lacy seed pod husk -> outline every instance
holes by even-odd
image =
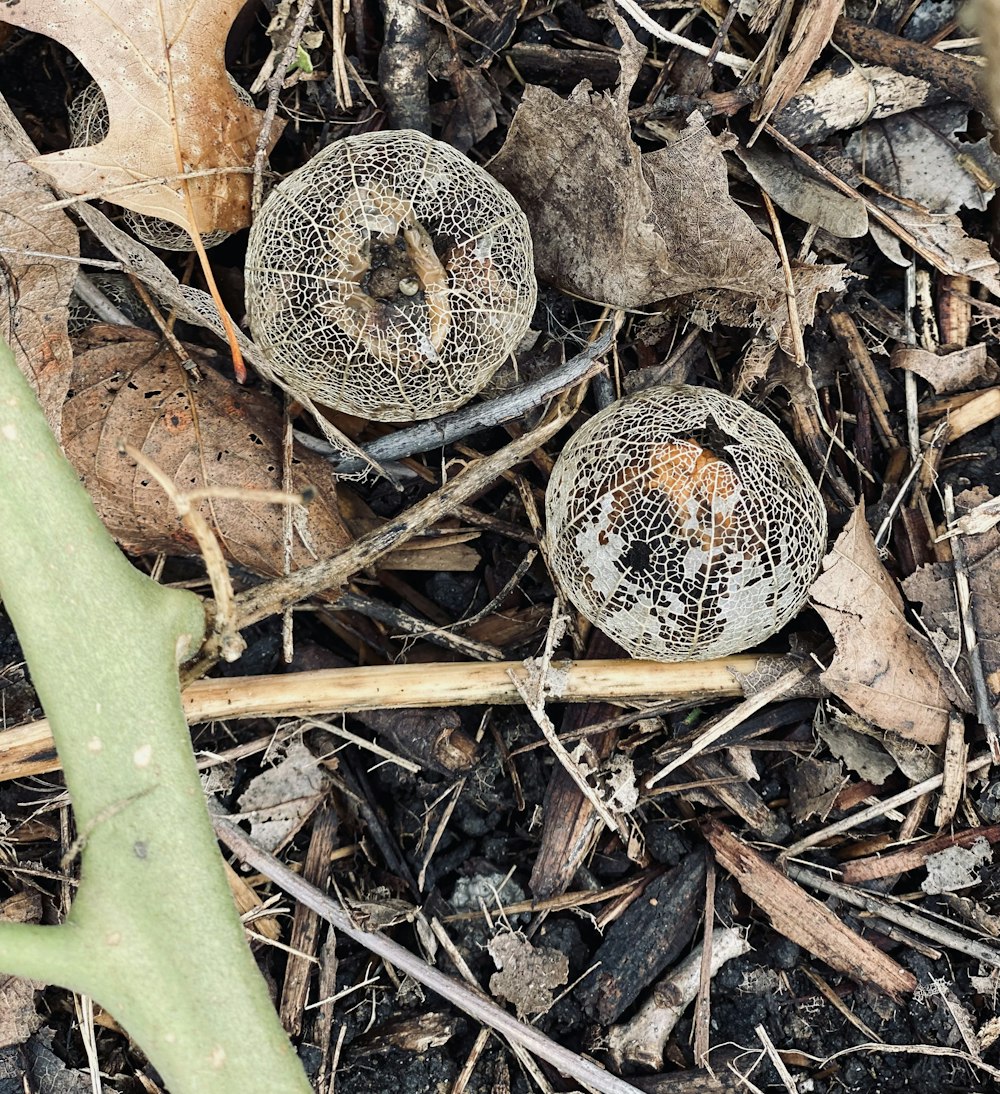
[[[526,334],[537,298],[528,221],[506,189],[450,146],[412,130],[353,135],[328,146],[273,190],[251,228],[246,264],[246,299],[252,332],[286,387],[326,405],[370,419],[398,421],[426,418],[457,408],[478,392]]]
[[[771,420],[741,402],[709,389],[678,385],[651,388],[617,402],[587,422],[566,445],[555,466],[546,495],[547,537],[550,562],[558,581],[581,613],[633,656],[661,661],[686,661],[729,656],[762,642],[790,621],[804,604],[826,546],[826,512],[821,496],[791,444]]]

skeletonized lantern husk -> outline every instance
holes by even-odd
[[[528,223],[511,196],[489,175],[451,147],[413,130],[350,136],[326,148],[281,183],[267,199],[251,230],[246,265],[246,299],[253,335],[288,388],[334,408],[368,418],[397,421],[425,418],[456,408],[477,393],[525,335],[535,305],[536,291]]]
[[[688,386],[661,386],[624,398],[590,420],[565,446],[550,480],[546,499],[548,552],[556,577],[580,612],[633,656],[669,662],[724,657],[754,646],[780,629],[802,608],[826,545],[826,515],[823,500],[795,451],[774,423],[759,412],[719,392]]]

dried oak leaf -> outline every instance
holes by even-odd
[[[67,332],[68,302],[76,274],[74,259],[79,255],[78,231],[63,210],[39,211],[37,207],[54,197],[27,161],[36,152],[4,105],[0,106],[0,244],[4,249],[0,254],[0,335],[11,345],[19,369],[32,384],[52,429],[58,434],[62,407],[68,387],[73,355]],[[67,260],[39,257],[43,255],[65,255]]]
[[[134,552],[197,553],[197,546],[162,489],[118,450],[121,439],[139,449],[166,474],[181,493],[212,486],[244,490],[281,489],[281,419],[272,401],[257,392],[235,385],[207,367],[196,383],[152,334],[132,328],[101,326],[90,328],[74,363],[72,390],[63,413],[62,445],[88,490],[104,523],[125,548]],[[202,503],[200,510],[216,531],[227,557],[255,572],[272,576],[283,572],[283,515],[279,505],[255,503],[251,498],[218,498]],[[350,540],[337,509],[335,480],[324,460],[308,452],[298,452],[293,470],[294,489],[313,487],[317,494],[307,507],[295,507],[292,569],[334,553]]]
[[[922,743],[936,745],[943,742],[953,704],[943,685],[931,644],[907,623],[900,594],[880,560],[861,505],[823,562],[823,572],[812,586],[811,598],[836,641],[836,654],[821,678],[824,685],[859,715],[881,727]]]
[[[891,365],[917,374],[929,383],[938,394],[947,394],[995,384],[1000,376],[997,364],[988,357],[986,345],[982,343],[939,355],[913,346],[900,345],[891,353]]]
[[[243,5],[237,0],[165,0],[156,5],[124,0],[33,0],[29,3],[4,4],[5,21],[54,38],[76,55],[98,83],[107,101],[110,120],[108,136],[98,144],[56,152],[31,160],[62,189],[73,194],[100,192],[127,209],[168,220],[193,233],[192,219],[178,183],[157,181],[195,172],[210,172],[187,181],[195,227],[202,233],[218,230],[235,231],[249,224],[251,177],[245,170],[252,162],[263,115],[238,99],[224,68],[224,51],[231,24]]]
[[[755,297],[783,290],[775,250],[729,194],[723,151],[730,143],[714,138],[700,119],[691,123],[662,150],[643,155],[631,136],[627,102],[645,52],[624,27],[620,82],[615,94],[594,94],[588,81],[581,82],[565,100],[543,86],[527,85],[503,147],[488,168],[513,193],[529,219],[539,275],[567,292],[616,307],[639,308],[669,297],[706,288],[728,289]]]

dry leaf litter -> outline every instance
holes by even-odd
[[[614,382],[595,380],[572,427],[438,517],[421,539],[323,593],[295,618],[295,671],[455,664],[454,697],[484,669],[526,674],[531,721],[521,709],[377,710],[309,723],[249,720],[193,730],[227,807],[248,814],[255,833],[322,887],[332,882],[355,917],[431,954],[449,948],[493,994],[573,1051],[594,1054],[638,1085],[667,1090],[987,1090],[996,1085],[1000,998],[996,864],[1000,793],[982,746],[998,701],[996,367],[998,274],[986,220],[1000,172],[980,92],[942,102],[950,77],[976,68],[958,48],[951,14],[919,4],[896,24],[886,8],[860,34],[836,4],[764,5],[730,14],[714,69],[672,44],[647,52],[617,15],[561,4],[542,13],[491,2],[439,10],[413,74],[433,73],[434,142],[370,108],[405,109],[388,55],[400,45],[390,3],[382,45],[355,11],[316,12],[280,98],[279,184],[255,221],[245,269],[238,235],[212,254],[237,321],[245,279],[253,342],[240,342],[262,373],[334,410],[319,430],[366,446],[396,422],[436,417],[482,394],[482,407],[570,357],[613,308],[632,309],[617,337]],[[208,238],[247,225],[261,112],[241,101],[220,61],[233,12],[208,2],[137,10],[120,0],[82,19],[71,0],[43,0],[6,9],[6,20],[57,34],[95,78],[108,108],[107,131],[59,144],[65,106],[91,81],[74,58],[25,35],[0,33],[0,117],[0,319],[109,528],[134,552],[197,553],[166,496],[117,451],[123,436],[166,471],[176,489],[313,487],[315,500],[289,513],[228,495],[203,502],[240,586],[330,557],[406,515],[415,501],[509,439],[489,427],[390,466],[347,489],[320,455],[297,446],[287,479],[278,402],[219,375],[226,362],[195,328],[222,330],[215,305],[145,226],[151,216]],[[430,1009],[419,988],[372,969],[366,953],[266,913],[276,894],[255,876],[233,882],[257,934],[305,948],[304,956],[262,953],[311,1068],[343,1092],[529,1089],[525,1074],[497,1041],[478,1043],[478,1023]],[[124,208],[138,241],[83,206],[86,254],[122,264],[187,324],[184,365],[154,336],[99,327],[69,343],[64,323],[75,270],[78,214],[51,208],[45,180]],[[3,839],[23,867],[0,871],[0,914],[29,921],[61,914],[59,796],[54,785],[0,782]],[[4,986],[0,1081],[91,1089],[61,994],[14,981]],[[759,662],[750,677],[720,667],[713,692],[692,675],[682,711],[665,710],[656,682],[617,700],[546,708],[546,687],[570,678],[559,658],[575,652],[591,680],[606,680],[622,650],[676,662],[649,671],[713,672],[713,658],[755,645],[782,652],[792,643],[811,651],[796,667]],[[0,687],[8,725],[38,713],[16,643],[0,617]],[[276,71],[296,15],[287,3],[274,12],[274,51],[258,34],[233,70],[260,89]],[[128,1083],[140,1066],[116,1030],[97,1031],[100,1066]],[[236,671],[275,673],[281,636],[264,622]],[[580,613],[557,645],[546,562]],[[958,540],[948,539],[933,476],[956,486]],[[24,744],[0,748],[6,780],[39,758]],[[683,30],[710,48],[723,13],[711,11]],[[684,392],[688,416],[655,429],[667,393]],[[756,675],[765,687],[716,713],[706,709]],[[934,70],[902,71],[914,45],[937,57]],[[862,51],[888,29],[896,50],[875,63]],[[651,792],[649,775],[693,746],[690,757]],[[169,560],[166,579],[200,583],[197,566]],[[530,904],[571,889],[565,908]],[[125,307],[123,286],[93,280]],[[536,422],[524,407],[514,434]]]

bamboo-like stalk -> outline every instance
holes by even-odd
[[[520,704],[522,699],[510,675],[524,677],[527,671],[523,662],[439,663],[321,670],[276,676],[206,679],[191,684],[182,694],[185,716],[190,724],[231,718],[276,717],[398,708]],[[547,678],[546,699],[551,702],[656,702],[685,698],[695,702],[744,696],[743,678],[782,663],[785,659],[747,654],[719,660],[670,664],[633,660],[591,660],[554,662]],[[41,720],[0,733],[0,782],[59,769],[47,722]]]

